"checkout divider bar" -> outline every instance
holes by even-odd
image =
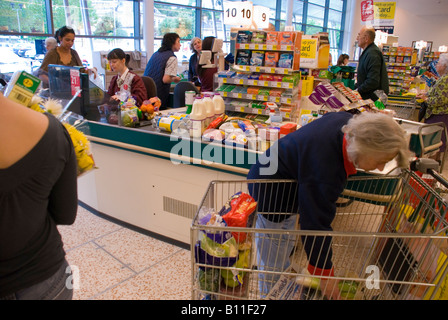
[[[199,159],[191,157],[174,154],[164,151],[157,150],[148,148],[125,143],[107,139],[95,137],[95,136],[86,135],[90,142],[96,142],[102,144],[140,152],[169,159],[180,162],[200,165],[211,168],[233,172],[238,174],[247,175],[250,169],[241,168],[219,163],[206,161]]]

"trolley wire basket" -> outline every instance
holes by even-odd
[[[409,120],[413,120],[417,117],[415,112],[417,108],[416,100],[415,96],[407,96],[389,95],[385,107],[388,109],[395,111],[395,117],[402,119]]]
[[[310,256],[317,255],[320,261],[331,260],[335,272],[331,278],[338,283],[330,289],[337,290],[341,299],[377,300],[424,299],[448,299],[448,268],[447,205],[443,197],[412,171],[406,170],[390,176],[367,175],[350,178],[340,200],[347,205],[337,207],[336,214],[330,231],[300,230],[300,224],[294,222],[301,218],[296,201],[299,186],[295,180],[264,180],[214,181],[210,183],[191,226],[192,266],[192,299],[233,299],[327,299],[328,288],[323,288],[329,277],[322,274],[310,274],[308,267]],[[290,226],[285,229],[273,228],[272,222],[264,223],[277,218]],[[244,217],[244,227],[238,226],[224,214],[230,214],[237,218]],[[220,216],[230,223],[220,222]],[[248,196],[242,200],[242,194]]]

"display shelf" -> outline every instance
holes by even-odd
[[[258,86],[274,88],[290,89],[294,89],[298,85],[294,86],[294,83],[289,82],[277,81],[258,80],[252,79],[245,79],[226,77],[218,77],[218,82],[220,85],[224,84],[228,84],[254,86]]]
[[[237,65],[236,65],[235,65],[231,68],[235,71],[240,72],[249,72],[264,73],[277,74],[288,75],[299,72],[299,70],[294,70],[287,68],[272,67],[262,66]]]
[[[251,114],[262,115],[269,116],[269,111],[265,109],[254,108],[250,107],[236,106],[229,105],[227,106],[226,107],[226,111],[231,111],[244,113]],[[288,119],[292,118],[291,117],[291,113],[289,112],[280,112],[283,118]]]
[[[294,46],[292,45],[282,45],[268,44],[248,43],[236,43],[236,49],[239,50],[247,49],[248,50],[254,50],[275,51],[289,52],[288,51],[294,52]]]
[[[252,100],[266,102],[271,102],[285,104],[292,104],[294,100],[294,97],[287,98],[285,97],[277,97],[266,95],[251,94],[221,91],[220,93],[221,93],[223,97],[239,99]]]

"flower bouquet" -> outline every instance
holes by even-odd
[[[89,131],[88,123],[83,117],[72,112],[66,112],[60,101],[50,98],[45,100],[36,94],[31,100],[28,107],[38,112],[46,113],[46,112],[51,114],[61,121],[61,122],[67,130],[71,138],[76,156],[78,165],[77,169],[78,173],[78,177],[96,168],[91,150],[90,143],[86,136]]]

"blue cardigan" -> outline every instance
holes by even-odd
[[[345,112],[329,113],[281,139],[263,154],[251,168],[247,179],[292,179],[297,180],[297,185],[293,188],[277,185],[273,187],[266,188],[258,184],[249,184],[249,189],[252,195],[258,202],[258,212],[277,212],[300,213],[300,225],[302,230],[315,230],[332,231],[331,224],[336,214],[336,202],[344,188],[349,174],[355,172],[353,165],[348,165],[343,151],[344,135],[341,129],[353,115]],[[332,269],[331,257],[331,237],[308,237],[304,247],[312,267],[322,269]],[[285,215],[265,215],[269,220],[278,222],[284,219]],[[267,197],[262,196],[266,190]],[[294,201],[287,201],[293,197]],[[274,156],[278,152],[278,157]],[[275,202],[271,198],[276,198]]]

